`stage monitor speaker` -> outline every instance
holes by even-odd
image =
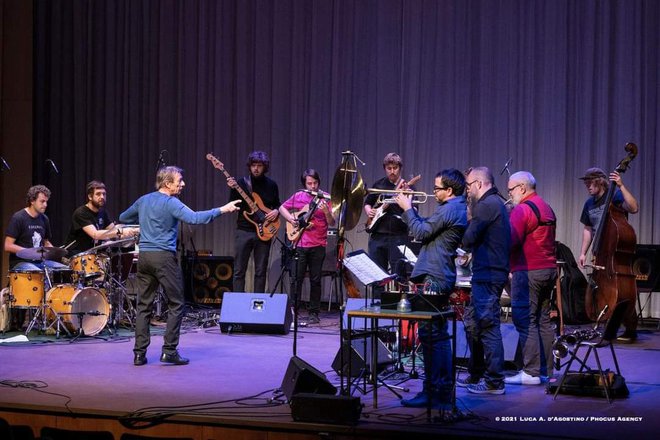
[[[310,393],[298,393],[293,396],[291,402],[291,410],[293,421],[302,422],[332,424],[357,426],[362,410],[362,405],[359,397],[338,395],[322,395]]]
[[[202,304],[210,306],[221,306],[224,294],[233,290],[233,257],[221,256],[187,256],[184,262],[184,279],[185,287],[184,289],[186,301],[195,304]]]
[[[290,402],[293,396],[299,393],[309,393],[318,394],[335,395],[337,391],[336,387],[329,382],[324,374],[300,358],[293,355],[290,361],[284,376],[280,389]]]
[[[338,351],[332,363],[333,370],[339,374],[348,375],[350,361],[350,371],[353,378],[361,375],[363,371],[371,371],[372,356],[371,341],[370,336],[364,336],[353,340],[352,339],[350,348],[346,341],[342,344],[343,352],[343,359],[342,358],[342,351]],[[378,349],[377,358],[377,372],[382,371],[387,365],[391,365],[394,361],[391,353],[380,339],[377,339],[377,345]],[[343,360],[343,368],[342,367],[342,361]]]
[[[228,292],[224,294],[220,315],[220,328],[222,332],[285,334],[289,332],[292,319],[291,309],[287,294],[248,293],[236,292]]]
[[[660,287],[659,283],[660,279],[660,245],[646,244],[637,244],[636,251],[633,261],[633,272],[636,278],[637,287],[640,291],[649,292],[657,291]]]

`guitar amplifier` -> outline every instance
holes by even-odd
[[[183,263],[184,281],[185,285],[184,290],[186,302],[196,304],[211,306],[221,306],[224,294],[233,290],[233,257],[223,256],[187,256]]]

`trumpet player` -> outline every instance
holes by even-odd
[[[386,272],[394,269],[397,263],[403,256],[397,246],[408,244],[408,229],[401,217],[403,210],[396,204],[378,204],[379,195],[375,194],[370,194],[365,198],[364,211],[368,218],[367,227],[370,237],[368,243],[368,255],[375,262]],[[401,157],[395,153],[388,153],[383,160],[383,168],[386,176],[374,182],[373,188],[387,190],[393,190],[408,189],[405,181],[401,176],[403,165]],[[382,291],[382,287],[374,287],[374,293],[377,297]]]
[[[541,384],[541,376],[550,376],[552,372],[552,347],[554,335],[550,319],[550,297],[557,277],[555,247],[556,217],[552,209],[536,192],[536,180],[530,172],[520,171],[511,175],[508,182],[508,192],[514,207],[510,214],[511,240],[510,264],[512,273],[511,292],[512,318],[516,329],[519,334],[519,344],[523,358],[523,369],[513,376],[505,378],[505,384],[536,385]]]

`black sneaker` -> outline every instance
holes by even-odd
[[[401,402],[402,406],[406,407],[419,408],[424,408],[428,407],[428,400],[429,396],[427,391],[421,391],[414,397],[410,399],[402,399]],[[449,408],[451,405],[451,396],[447,394],[441,393],[433,393],[431,400],[431,408],[436,409]]]
[[[455,384],[459,387],[467,388],[469,385],[476,384],[478,383],[480,378],[472,377],[471,375],[465,376],[467,377],[457,379]]]
[[[616,341],[622,343],[633,343],[636,341],[637,337],[637,332],[630,332],[626,330],[623,334],[617,337]]]
[[[501,382],[499,386],[495,386],[486,382],[483,378],[476,384],[471,384],[467,386],[468,391],[472,393],[479,394],[493,394],[500,395],[505,393],[505,384]]]

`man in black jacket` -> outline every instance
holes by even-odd
[[[480,394],[504,394],[504,377],[503,373],[504,351],[500,327],[500,297],[509,273],[509,254],[511,239],[509,216],[496,187],[491,171],[485,167],[477,167],[470,170],[466,177],[466,182],[469,210],[469,225],[463,237],[463,249],[472,252],[472,294],[470,304],[465,310],[464,321],[471,353],[468,366],[469,377],[457,380],[457,386],[467,387],[469,392]]]

